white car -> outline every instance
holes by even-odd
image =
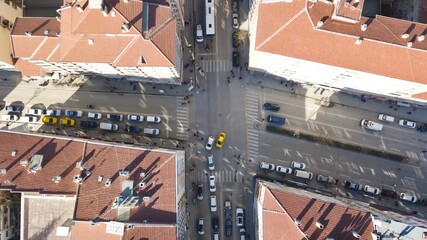
[[[83,117],[83,111],[77,110],[66,110],[65,113],[66,116],[71,117]]]
[[[245,234],[246,236],[245,232],[245,228],[240,228],[240,240],[245,240]]]
[[[216,195],[211,195],[210,198],[210,204],[211,212],[216,212],[217,210],[217,202]]]
[[[260,168],[263,169],[269,170],[273,170],[275,169],[275,165],[270,163],[261,162],[260,164]]]
[[[100,113],[89,112],[88,114],[88,118],[91,119],[100,119],[102,118],[102,114]]]
[[[292,168],[289,168],[277,165],[276,167],[276,171],[280,173],[291,174],[292,174]]]
[[[196,27],[196,41],[199,43],[203,42],[204,38],[203,37],[203,31],[201,23],[200,25],[199,23]]]
[[[214,142],[215,141],[215,137],[211,136],[210,136],[207,141],[206,145],[205,149],[206,147],[206,150],[211,150]]]
[[[199,218],[198,220],[198,224],[197,229],[199,235],[204,235],[205,231],[204,233],[204,220],[203,218]]]
[[[292,168],[295,168],[303,170],[306,168],[306,164],[297,162],[292,162],[291,165]]]
[[[27,110],[27,114],[29,115],[40,116],[45,114],[46,113],[45,110],[36,108],[31,108]]]
[[[393,123],[394,121],[394,117],[384,114],[379,114],[378,117],[379,120],[384,122]]]
[[[232,16],[232,21],[234,30],[235,28],[236,30],[239,26],[238,14],[237,13],[233,13]]]
[[[400,195],[400,199],[414,203],[418,202],[417,201],[417,197],[406,193],[401,193]]]
[[[3,115],[2,118],[3,121],[11,121],[11,122],[19,120],[19,116],[15,114],[11,114],[9,115]]]
[[[364,186],[364,191],[368,193],[373,193],[371,194],[379,195],[381,192],[379,188],[374,187],[367,185]]]
[[[236,208],[236,224],[238,227],[242,227],[244,224],[244,210],[241,208]]]
[[[207,156],[208,162],[208,169],[212,171],[215,169],[214,159],[212,154],[210,154]]]
[[[146,119],[148,123],[159,123],[161,122],[161,118],[158,116],[147,116]]]
[[[140,115],[137,115],[131,114],[129,115],[128,115],[127,119],[131,121],[143,122],[144,120],[144,116]]]
[[[211,175],[210,177],[209,175],[209,186],[210,192],[216,192],[215,176]]]
[[[46,115],[49,116],[59,116],[57,117],[61,116],[61,112],[62,113],[60,109],[49,109],[46,111]]]
[[[352,189],[358,190],[362,190],[363,189],[363,185],[359,183],[347,181],[345,181],[345,187]]]
[[[399,125],[403,127],[410,128],[414,128],[416,127],[416,123],[414,122],[402,119],[399,121]]]

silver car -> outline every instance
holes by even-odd
[[[208,169],[211,171],[215,170],[215,168],[214,159],[212,154],[210,154],[207,156],[208,164]]]
[[[209,176],[209,186],[210,192],[216,192],[215,176],[214,175],[210,175],[212,176]]]

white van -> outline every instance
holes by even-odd
[[[299,170],[295,170],[294,173],[295,176],[298,177],[306,179],[312,179],[313,177],[313,173],[305,171]]]
[[[34,116],[24,116],[20,118],[20,122],[24,122],[31,123],[36,122],[38,121],[38,117]]]
[[[149,128],[144,128],[143,133],[149,135],[158,135],[159,133],[159,129]]]
[[[375,131],[381,131],[383,127],[383,125],[379,123],[374,122],[366,119],[362,119],[360,123],[361,127]]]
[[[379,120],[384,122],[393,123],[394,121],[394,117],[387,115],[383,114],[379,114],[378,117]]]
[[[210,198],[210,204],[211,212],[216,212],[217,210],[217,202],[216,195],[211,195]]]
[[[105,123],[100,123],[100,129],[107,130],[111,130],[115,131],[118,130],[118,126],[117,124]]]

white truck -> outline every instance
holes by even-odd
[[[360,123],[360,124],[362,128],[369,129],[375,131],[381,131],[383,127],[383,125],[379,123],[374,122],[370,120],[364,119],[362,119]]]

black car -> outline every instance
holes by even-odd
[[[212,226],[214,231],[218,230],[219,228],[219,219],[215,217],[213,218],[212,219]]]
[[[382,188],[381,195],[384,196],[392,198],[397,198],[398,196],[398,195],[395,191],[391,190],[383,189]]]
[[[92,128],[96,128],[98,125],[98,123],[94,121],[80,121],[80,127]]]
[[[280,106],[278,104],[268,103],[264,103],[263,105],[263,109],[266,110],[276,112],[280,110]]]
[[[232,59],[233,63],[233,67],[239,67],[240,65],[240,55],[238,51],[233,51]]]
[[[203,183],[201,183],[198,185],[197,192],[197,199],[199,200],[203,200]]]
[[[417,127],[417,131],[420,132],[427,132],[427,124],[418,124]]]
[[[142,128],[138,126],[129,125],[125,125],[124,129],[126,132],[133,133],[137,133],[141,132]]]
[[[231,220],[227,220],[225,223],[225,233],[227,237],[230,237],[232,234],[232,224]]]
[[[238,37],[237,39],[237,34],[238,33],[234,32],[232,34],[232,44],[233,48],[238,48],[239,46]]]
[[[122,121],[123,119],[123,115],[119,114],[107,114],[107,119],[109,119],[113,121]]]

